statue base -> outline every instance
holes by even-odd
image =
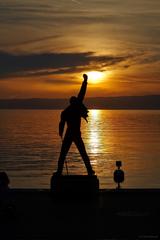
[[[55,195],[62,195],[68,198],[70,196],[76,198],[81,198],[92,197],[97,195],[99,191],[99,181],[96,175],[91,176],[87,175],[61,175],[59,176],[55,174],[53,174],[53,175],[51,178],[51,192]]]

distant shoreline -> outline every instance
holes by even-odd
[[[116,110],[114,111],[119,110],[134,110],[132,111],[136,110],[134,111],[138,110],[145,111],[146,109],[146,111],[148,110],[153,111],[160,110],[160,108],[88,108],[88,110]],[[39,110],[43,110],[50,111],[48,110],[54,111],[59,110],[61,111],[65,109],[63,108],[0,108],[0,111],[5,110],[27,110],[25,111],[33,110],[37,111]]]
[[[160,108],[160,95],[148,95],[144,96],[131,96],[109,97],[98,97],[92,98],[94,97],[87,98],[85,99],[85,103],[89,110],[90,109],[97,109],[126,110],[124,109],[129,110],[129,109],[136,110],[159,110]],[[68,99],[53,99],[32,98],[28,99],[0,99],[0,109],[26,109],[30,110],[43,109],[50,110],[55,109],[64,109],[68,104]]]

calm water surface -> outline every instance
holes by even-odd
[[[90,110],[89,118],[89,122],[82,121],[82,135],[94,169],[100,180],[100,188],[115,188],[116,186],[113,180],[113,173],[115,169],[115,160],[122,160],[122,168],[125,172],[125,181],[122,185],[123,188],[160,188],[160,110],[151,111],[145,110]],[[58,127],[60,110],[0,110],[0,171],[6,171],[10,178],[11,182],[11,187],[17,187],[50,188],[50,178],[52,174],[56,169],[61,145],[61,141],[58,135]],[[86,170],[77,150],[73,144],[67,157],[69,172],[71,174],[86,174]],[[66,170],[64,167],[64,174],[66,174]]]

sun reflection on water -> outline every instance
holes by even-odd
[[[91,110],[89,113],[89,117],[88,131],[86,131],[87,136],[87,144],[88,152],[90,157],[91,163],[96,173],[99,178],[104,177],[103,182],[109,182],[108,180],[106,180],[107,177],[112,175],[113,167],[114,162],[113,161],[114,155],[113,157],[112,147],[112,143],[111,139],[113,138],[112,133],[112,125],[109,119],[110,119],[110,113],[108,112],[104,116],[103,110]],[[112,178],[111,177],[110,182],[111,185]]]
[[[98,154],[100,148],[101,140],[99,129],[99,125],[97,123],[99,122],[100,114],[100,110],[92,110],[90,113],[91,118],[92,120],[90,124],[89,125],[89,137],[90,153],[93,154]],[[97,161],[96,159],[95,161]]]

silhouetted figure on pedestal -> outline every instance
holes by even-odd
[[[95,172],[92,169],[89,158],[86,151],[83,140],[82,139],[80,130],[81,122],[81,117],[83,117],[87,122],[88,111],[86,107],[82,103],[86,92],[87,86],[87,82],[88,76],[84,73],[83,76],[84,80],[83,80],[81,88],[77,97],[73,96],[70,99],[70,104],[61,114],[61,119],[59,125],[59,134],[62,139],[65,123],[67,123],[67,129],[63,140],[60,154],[58,162],[58,168],[56,174],[61,175],[62,173],[64,162],[67,154],[72,143],[73,142],[74,142],[78,149],[85,164],[88,174],[89,175],[94,175]]]

